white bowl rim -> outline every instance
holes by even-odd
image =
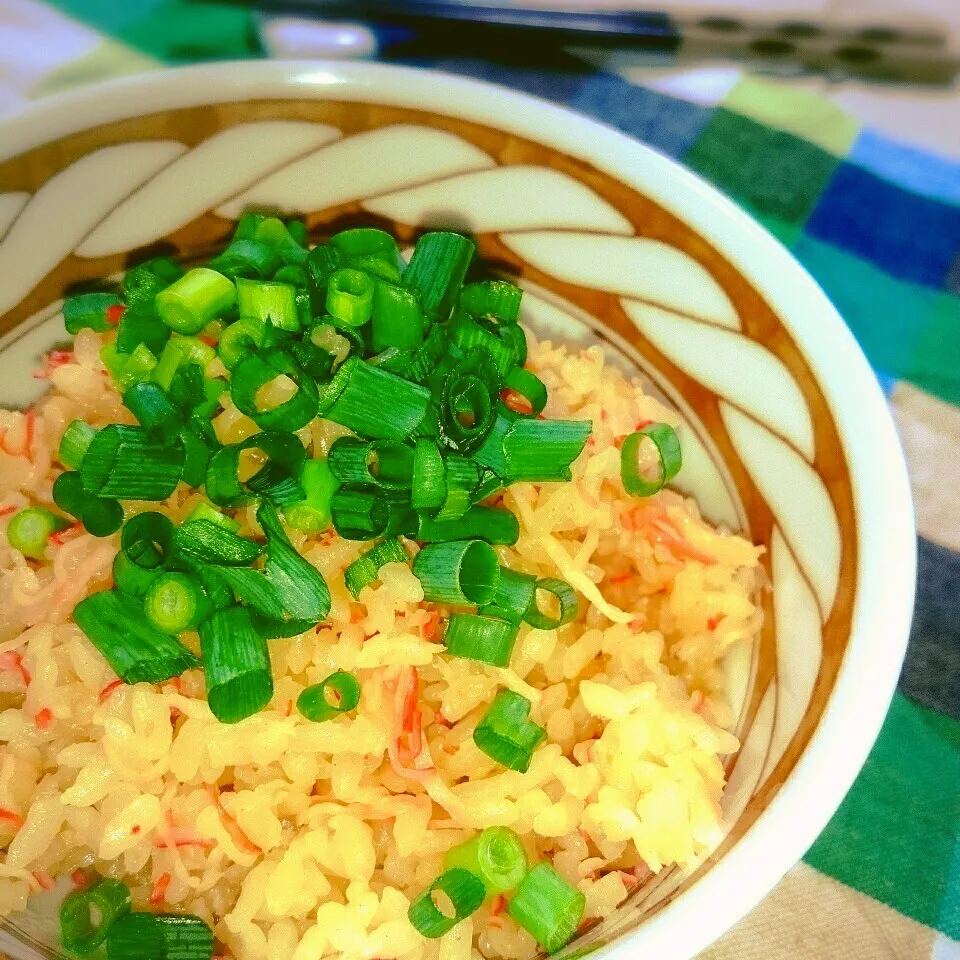
[[[804,854],[836,811],[860,770],[882,726],[900,673],[912,617],[916,570],[916,537],[911,495],[903,457],[887,403],[864,356],[845,323],[815,281],[777,240],[721,193],[674,160],[608,126],[548,102],[488,83],[430,70],[360,62],[286,61],[240,61],[176,68],[106,81],[40,100],[21,113],[2,118],[1,161],[58,138],[105,123],[167,109],[251,99],[319,98],[366,101],[427,110],[486,124],[534,140],[586,161],[653,198],[714,244],[771,304],[808,360],[827,398],[849,464],[857,518],[858,571],[850,640],[837,680],[816,732],[789,777],[757,821],[719,863],[676,900],[601,951],[604,958],[627,960],[638,947],[663,960],[690,960],[751,910]]]

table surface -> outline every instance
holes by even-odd
[[[806,77],[784,82],[745,73],[735,62],[690,63],[681,49],[670,56],[577,49],[514,62],[434,56],[419,61],[512,85],[598,117],[684,162],[734,198],[780,238],[825,288],[860,341],[888,394],[907,457],[917,506],[920,566],[915,624],[901,682],[875,749],[842,807],[804,859],[751,915],[703,955],[711,960],[786,960],[790,958],[911,958],[960,959],[960,471],[954,469],[960,449],[960,87],[921,88]],[[123,5],[94,0],[58,0],[59,11],[32,0],[0,2],[0,111],[16,109],[24,100],[95,79],[158,67],[163,62],[261,55],[258,21],[237,7],[165,0]],[[926,0],[925,12],[960,14],[956,0]]]

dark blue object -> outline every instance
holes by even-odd
[[[809,234],[871,261],[892,276],[942,290],[955,258],[960,250],[960,208],[919,196],[852,164],[844,163],[838,166],[807,223],[806,229]]]

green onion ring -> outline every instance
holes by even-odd
[[[634,496],[648,497],[656,493],[674,478],[682,467],[682,452],[678,436],[673,428],[663,423],[653,423],[626,437],[621,448],[621,478],[625,491]],[[650,481],[641,476],[639,469],[639,454],[641,445],[645,439],[649,439],[655,445],[659,460],[659,476],[654,480]]]

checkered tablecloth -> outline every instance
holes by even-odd
[[[915,625],[902,679],[877,745],[843,806],[800,864],[760,907],[705,955],[712,960],[960,958],[960,468],[960,96],[960,91],[900,92],[900,112],[926,121],[929,135],[894,137],[859,119],[875,91],[810,89],[810,84],[778,84],[729,67],[684,74],[663,63],[650,71],[616,52],[574,51],[550,56],[533,65],[435,57],[421,63],[514,86],[599,118],[686,164],[728,194],[770,229],[813,274],[844,315],[888,392],[908,456],[920,525],[920,567]],[[147,0],[124,4],[98,0],[57,0],[59,12],[34,0],[0,0],[0,111],[66,86],[170,63],[262,55],[253,16],[242,8],[177,0]]]

